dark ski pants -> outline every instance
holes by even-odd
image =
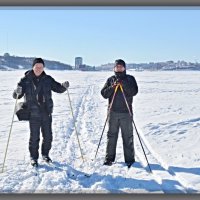
[[[120,127],[121,129],[123,143],[124,157],[126,163],[130,163],[135,161],[134,157],[135,157],[134,149],[133,136],[133,130],[132,119],[129,114],[130,113],[119,113],[113,112],[111,111],[109,119],[109,129],[107,135],[107,141],[106,156],[105,160],[114,162],[115,161],[116,151],[117,142],[119,130]]]
[[[51,128],[52,122],[52,116],[47,114],[45,111],[43,114],[42,112],[39,116],[35,117],[31,117],[29,121],[30,130],[29,149],[30,153],[30,157],[33,159],[38,159],[39,155],[38,151],[39,149],[40,134],[40,130],[41,130],[43,138],[41,152],[42,155],[49,155],[49,152],[51,148],[52,138],[52,126]]]

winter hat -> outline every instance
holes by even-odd
[[[44,60],[41,58],[35,58],[33,61],[32,68],[35,64],[39,63],[43,64],[45,66]]]
[[[126,75],[126,64],[122,59],[119,59],[115,60],[115,67],[116,65],[120,65],[124,66],[125,70],[122,72],[116,72],[115,70],[115,75],[117,79],[124,79]]]
[[[125,67],[126,69],[126,65],[125,61],[121,60],[123,59],[118,59],[116,60],[115,61],[115,67],[117,65],[121,65]]]

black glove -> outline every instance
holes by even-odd
[[[122,84],[122,80],[120,79],[116,79],[115,83],[116,81],[116,84]]]
[[[22,87],[18,85],[16,91],[15,89],[15,93],[18,95],[16,96],[20,96],[22,93]]]
[[[112,85],[112,86],[114,89],[117,85],[122,84],[122,80],[118,79],[116,79]]]

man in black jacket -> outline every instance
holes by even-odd
[[[43,139],[41,151],[43,160],[47,162],[52,162],[49,156],[49,152],[51,148],[52,138],[52,116],[53,108],[52,91],[59,93],[64,93],[69,86],[69,82],[67,81],[61,84],[55,81],[51,76],[47,75],[44,71],[45,64],[42,58],[37,58],[33,60],[32,70],[26,72],[24,77],[19,82],[16,90],[14,91],[13,96],[16,100],[16,98],[20,99],[24,96],[25,103],[28,108],[30,112],[29,124],[30,128],[29,151],[30,151],[31,163],[32,166],[38,166],[38,159],[39,155],[38,150],[39,150],[40,132],[40,128],[42,133]]]
[[[133,140],[133,134],[132,117],[130,117],[129,111],[125,102],[122,92],[118,86],[118,88],[110,111],[109,118],[109,129],[107,135],[107,142],[106,155],[104,165],[111,165],[115,160],[116,152],[116,148],[119,130],[120,127],[121,129],[123,144],[125,162],[129,168],[135,162],[135,158]],[[109,100],[109,107],[112,100],[115,88],[118,84],[121,84],[123,88],[131,113],[132,111],[132,106],[133,98],[138,92],[138,87],[136,81],[134,77],[126,74],[126,65],[124,61],[118,58],[115,62],[114,71],[115,75],[109,78],[101,91],[103,97]]]

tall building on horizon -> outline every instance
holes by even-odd
[[[75,69],[79,69],[80,67],[83,63],[83,58],[81,57],[75,57]]]

